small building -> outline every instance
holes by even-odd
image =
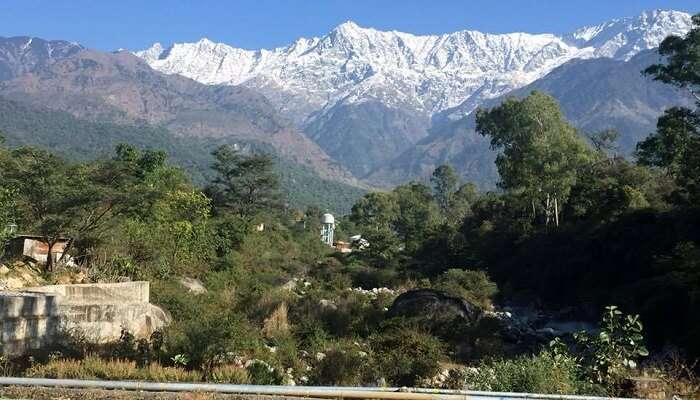
[[[352,251],[352,243],[350,243],[343,241],[337,241],[334,243],[334,247],[338,252],[343,253],[351,253]]]
[[[17,257],[28,257],[40,263],[47,263],[49,246],[44,237],[35,235],[18,235],[9,241],[8,250],[7,255]],[[59,238],[51,249],[51,254],[54,261],[58,261],[63,255],[71,239],[65,238]]]
[[[327,213],[322,215],[321,220],[321,241],[329,246],[333,246],[334,241],[335,220],[333,214]]]

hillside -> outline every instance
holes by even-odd
[[[0,96],[42,107],[69,112],[78,118],[129,125],[145,123],[162,126],[179,136],[213,138],[230,140],[257,141],[270,144],[281,157],[308,167],[323,177],[357,185],[356,179],[336,163],[317,145],[279,116],[267,99],[253,90],[243,87],[205,85],[180,76],[169,76],[155,71],[140,59],[127,52],[108,53],[80,48],[61,55],[48,50],[43,53],[33,52],[33,59],[24,54],[20,57],[8,58],[6,64],[18,70],[23,68],[28,71],[0,83]],[[15,49],[17,41],[27,39],[25,53],[29,52],[35,40],[31,38],[0,39],[0,54],[10,52]],[[44,61],[31,61],[32,68],[24,64],[36,58]]]
[[[361,26],[351,21],[340,24],[325,35],[298,39],[288,45],[272,49],[244,49],[206,39],[191,43],[155,44],[150,49],[134,52],[153,68],[166,74],[184,76],[206,84],[245,86],[265,95],[277,111],[310,137],[328,154],[358,177],[386,186],[405,181],[430,168],[407,165],[408,154],[425,153],[427,137],[436,130],[430,122],[446,110],[461,111],[455,118],[461,118],[487,102],[542,79],[558,67],[577,58],[621,62],[629,60],[641,51],[656,48],[666,35],[687,33],[691,25],[690,15],[675,11],[655,10],[580,28],[562,35],[547,33],[508,33],[498,34],[468,30],[432,35],[417,35],[404,32],[379,30]],[[430,153],[449,153],[453,150],[431,148]],[[479,160],[456,158],[471,165]]]
[[[499,104],[508,96],[524,97],[535,89],[550,94],[557,99],[564,114],[583,134],[609,128],[617,129],[620,133],[618,144],[620,153],[630,156],[637,142],[654,132],[657,118],[665,109],[675,105],[693,105],[690,96],[678,90],[645,77],[640,71],[659,60],[654,51],[645,51],[627,61],[615,60],[607,58],[571,61],[557,68],[542,78],[524,87],[484,103],[483,108],[489,108]],[[473,113],[459,118],[474,106],[468,100],[459,106],[434,116],[431,136],[424,139],[385,166],[372,172],[369,177],[369,182],[395,184],[416,177],[427,177],[436,166],[445,163],[450,163],[456,168],[463,178],[477,183],[484,188],[492,187],[498,177],[493,162],[495,156],[488,147],[488,141],[474,132]]]
[[[85,161],[110,156],[118,143],[129,143],[139,147],[166,151],[174,163],[184,168],[196,183],[202,185],[212,177],[209,168],[212,160],[209,152],[222,143],[235,143],[221,139],[183,137],[174,135],[165,128],[142,124],[119,125],[106,122],[96,122],[79,119],[66,112],[50,110],[0,98],[0,129],[8,145],[13,146],[29,145],[42,147],[70,159]],[[339,213],[347,213],[353,202],[363,194],[363,189],[320,178],[314,171],[283,158],[277,158],[277,171],[281,178],[282,189],[291,207],[303,208],[313,205]],[[274,152],[270,145],[256,144],[265,151]],[[234,141],[241,144],[254,142]]]

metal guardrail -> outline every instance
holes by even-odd
[[[197,383],[170,383],[127,381],[111,381],[31,378],[0,377],[0,386],[19,386],[82,389],[95,389],[164,392],[203,392],[229,394],[327,398],[406,400],[497,400],[537,399],[550,400],[590,400],[617,399],[589,396],[533,394],[529,393],[513,393],[449,390],[417,388],[345,387],[288,386],[246,385]]]

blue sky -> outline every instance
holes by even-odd
[[[245,48],[268,48],[284,45],[301,36],[320,36],[346,20],[353,20],[360,25],[385,30],[393,29],[419,34],[452,32],[457,30],[472,29],[495,33],[519,31],[564,33],[584,25],[598,23],[614,17],[635,15],[644,10],[659,8],[696,12],[700,11],[700,0],[427,0],[199,0],[3,0],[0,9],[0,36],[26,35],[75,41],[89,47],[105,50],[124,48],[135,50],[147,47],[155,41],[165,43],[194,41],[204,37]]]

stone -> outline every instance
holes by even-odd
[[[324,310],[328,310],[333,311],[337,310],[337,306],[332,300],[322,299],[319,302],[319,306]]]
[[[191,293],[198,294],[206,293],[207,290],[204,285],[200,280],[194,278],[184,277],[179,278],[179,283],[184,287]]]
[[[408,317],[421,317],[435,321],[453,320],[457,318],[469,323],[476,323],[482,314],[481,308],[461,298],[448,295],[447,293],[431,289],[419,289],[406,292],[398,296],[388,311],[388,317],[395,317],[399,316]]]
[[[0,265],[0,275],[7,275],[10,271],[10,269],[5,265]]]

